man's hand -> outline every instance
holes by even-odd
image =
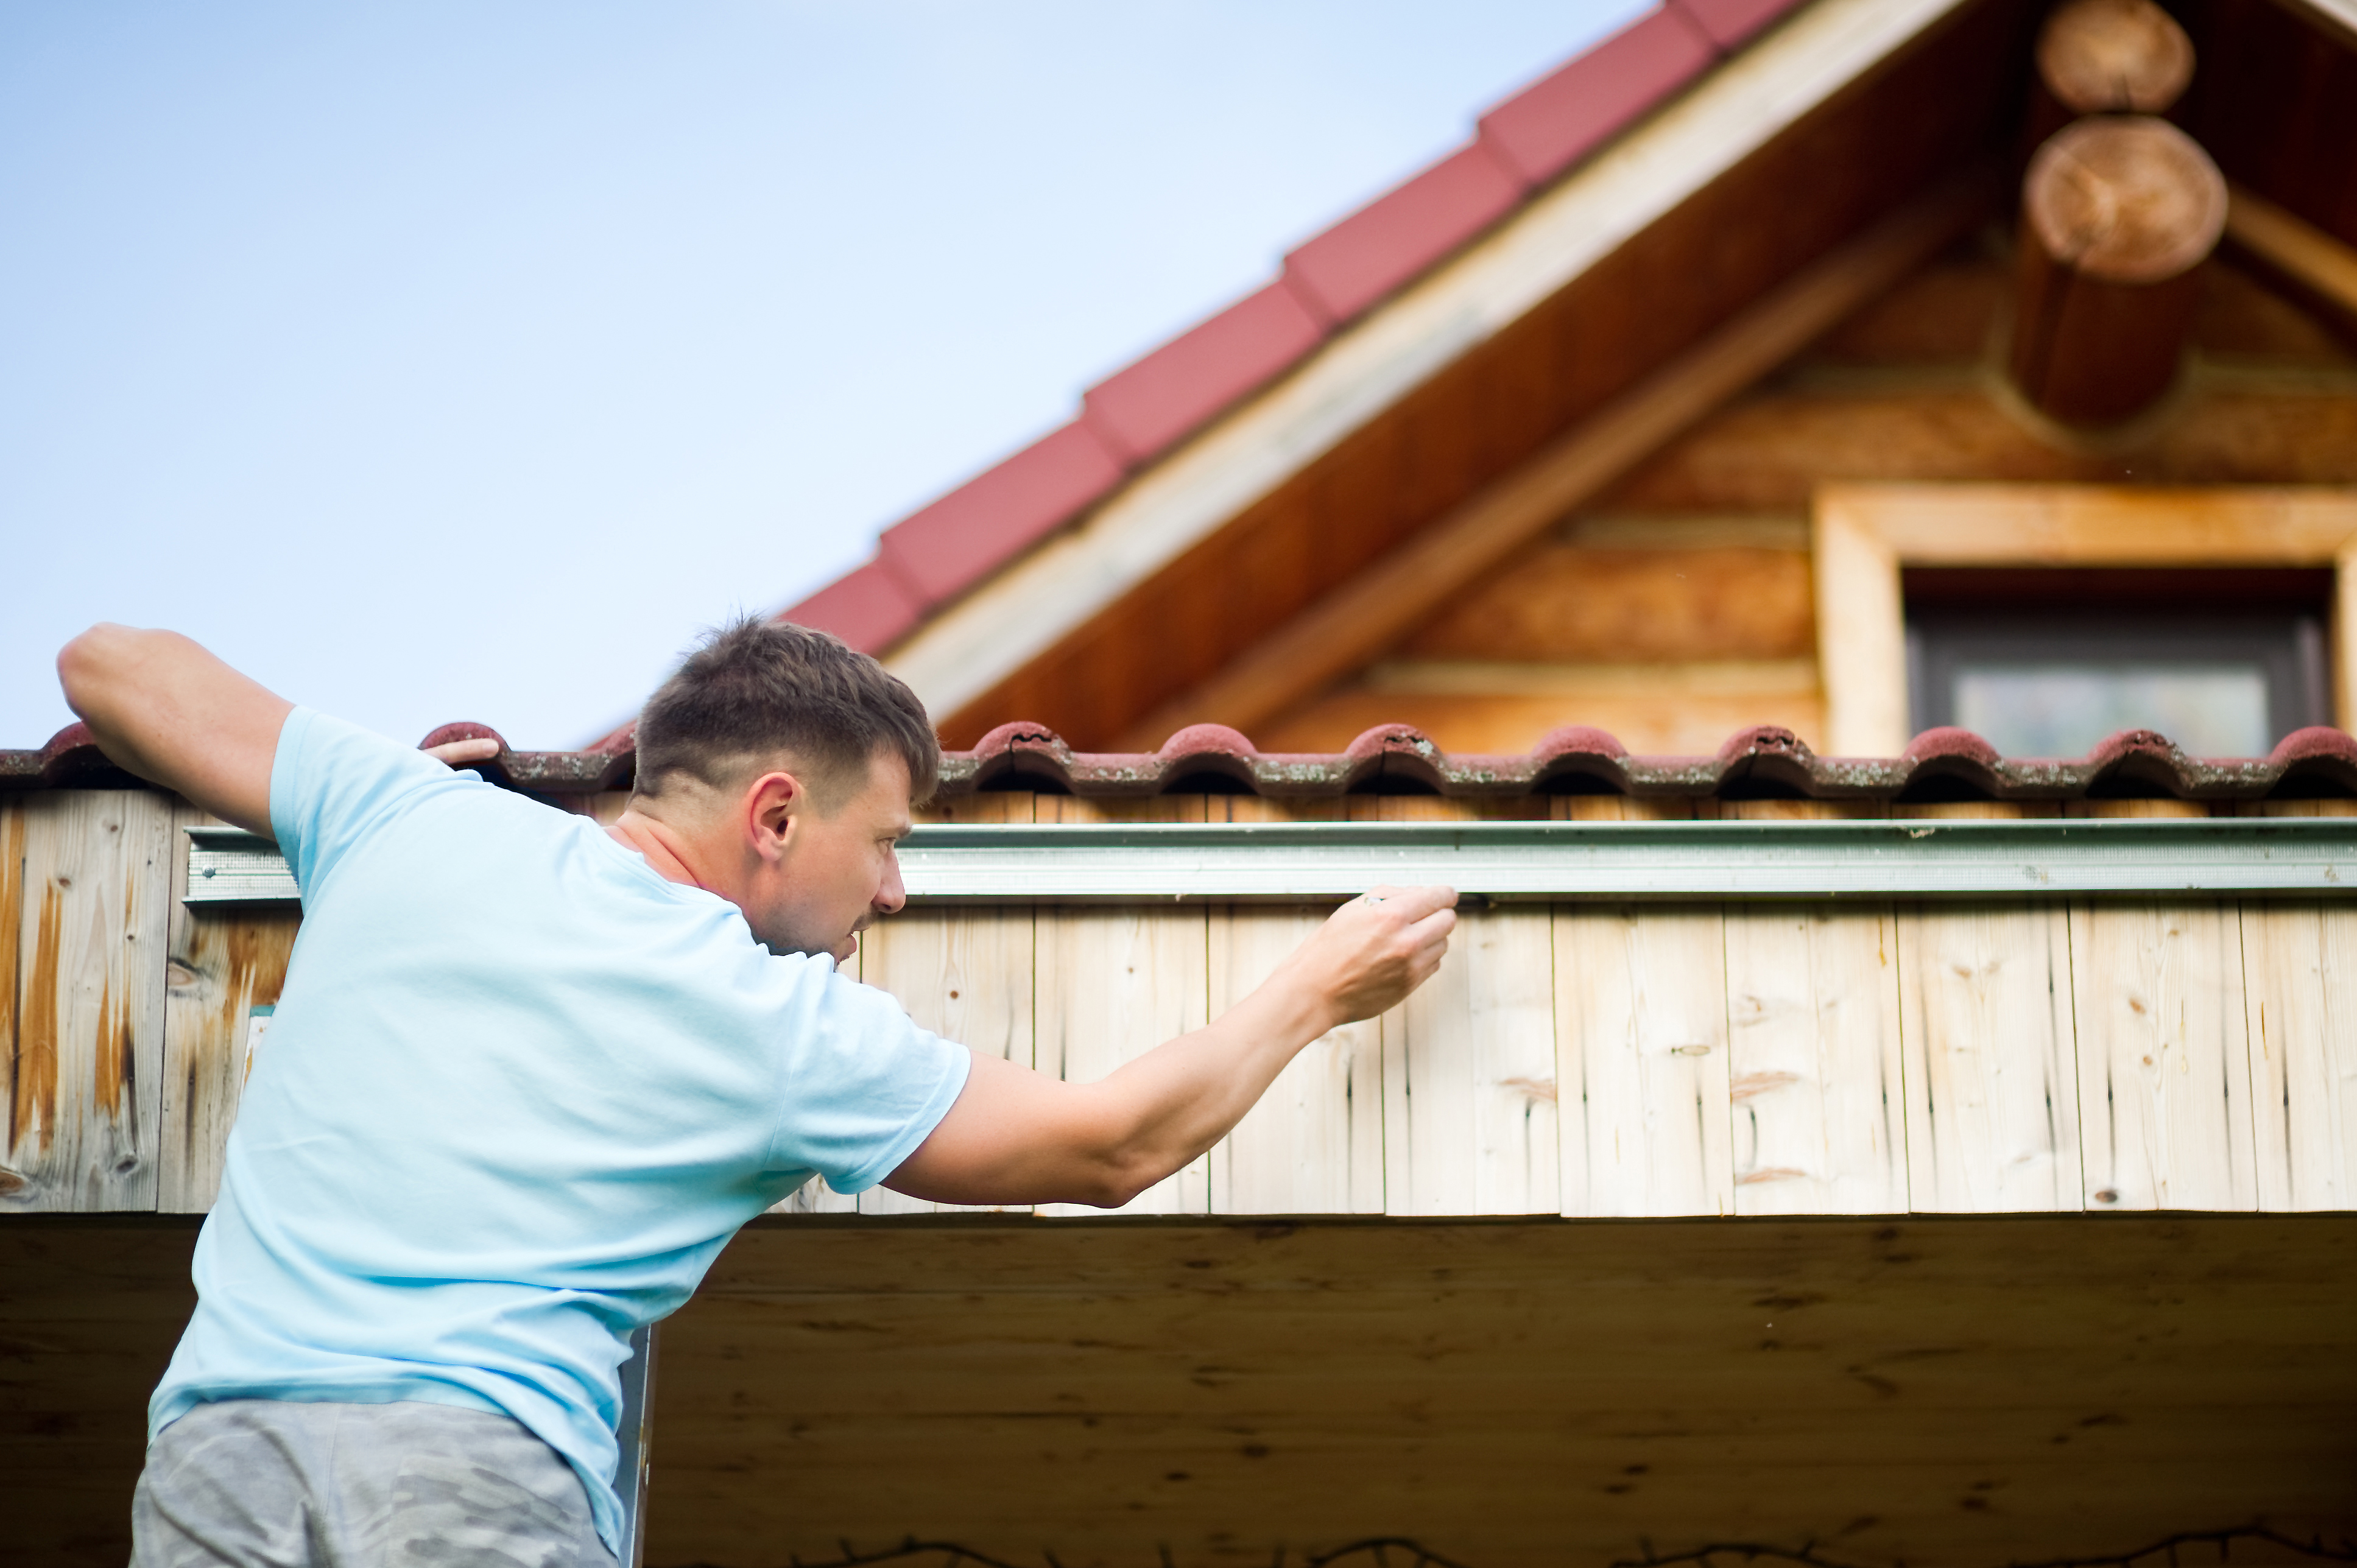
[[[1301,1047],[1343,1024],[1375,1015],[1396,1004],[1438,968],[1456,918],[1451,889],[1381,887],[1342,907],[1260,987],[1211,1026],[1161,1046],[1098,1083],[1069,1084],[993,1057],[975,1056],[965,1089],[934,1133],[885,1182],[895,1191],[939,1201],[989,1204],[1068,1200],[1115,1208],[1207,1150],[1235,1125]]]
[[[1345,904],[1287,961],[1270,983],[1286,979],[1288,971],[1298,971],[1292,981],[1328,999],[1334,1010],[1329,1028],[1377,1015],[1395,1005],[1437,970],[1456,920],[1454,890],[1444,887],[1403,888],[1385,886]]]

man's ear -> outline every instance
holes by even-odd
[[[792,773],[775,769],[754,779],[740,798],[739,820],[745,832],[748,847],[759,858],[773,862],[784,856],[798,822],[811,810],[810,792]]]

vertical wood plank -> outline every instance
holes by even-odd
[[[2046,819],[2061,817],[2062,802],[2054,800],[2034,801],[1969,800],[1946,802],[1891,802],[1888,814],[1894,819],[1948,821]]]
[[[2249,1050],[2240,924],[2232,908],[2216,903],[2078,903],[2070,908],[2073,1011],[2077,1047],[2084,1202],[2090,1209],[2250,1209],[2257,1207]]]
[[[19,1005],[22,991],[21,951],[25,908],[25,877],[27,827],[22,797],[0,797],[0,1050],[5,1050],[5,1075],[0,1077],[0,1091],[5,1091],[5,1140],[0,1140],[0,1213],[14,1208],[27,1187],[27,1179],[14,1170],[5,1157],[18,1142],[17,1127],[23,1113],[20,1103],[22,1023]]]
[[[1725,929],[1719,910],[1649,907],[1557,906],[1553,923],[1561,1092],[1562,1212],[1572,1217],[1724,1215],[1733,1211]]]
[[[1211,1211],[1219,1214],[1382,1213],[1384,1208],[1381,1027],[1372,1020],[1340,1028],[1304,1047],[1210,1157]],[[1210,1015],[1215,1018],[1249,994],[1328,917],[1325,908],[1226,907],[1211,909],[1209,919]]]
[[[2339,903],[2253,901],[2240,909],[2244,950],[2246,1024],[2251,1048],[2259,1208],[2275,1211],[2357,1209],[2357,910]]]
[[[1041,909],[1038,919],[1037,1063],[1039,1069],[1073,1082],[1098,1080],[1168,1040],[1204,1026],[1209,1005],[1208,913],[1200,907],[1191,908]],[[1035,821],[1056,822],[1201,822],[1206,817],[1206,798],[1197,794],[1123,800],[1041,795],[1035,800]],[[1201,1216],[1209,1212],[1210,1153],[1206,1153],[1113,1213]],[[1042,1205],[1039,1213],[1054,1216],[1092,1216],[1109,1212],[1082,1204]]]
[[[1038,1068],[1069,1081],[1097,1081],[1176,1036],[1202,1027],[1209,1016],[1208,915],[1200,908],[1042,909],[1039,918]],[[1116,1210],[1124,1214],[1207,1215],[1211,1158],[1208,1152]],[[1097,1215],[1107,1211],[1083,1205],[1054,1203],[1040,1209],[1050,1215]]]
[[[1918,1212],[2066,1211],[2082,1208],[2079,1102],[2070,1005],[2071,961],[2067,912],[2057,903],[1904,908],[1897,913],[1910,1208]]]
[[[1033,822],[1035,795],[1028,791],[987,791],[942,799],[911,814],[917,822],[998,823]]]
[[[1560,1178],[1552,923],[1548,908],[1523,907],[1462,913],[1439,972],[1381,1021],[1383,1058],[1385,1208],[1390,1214],[1427,1216],[1560,1212]]]
[[[861,979],[895,995],[920,1026],[985,1054],[1034,1066],[1034,917],[1029,906],[906,910],[877,924],[861,940]],[[879,1187],[858,1195],[861,1214],[910,1214],[956,1211],[968,1208],[909,1198]]]
[[[1563,795],[1551,798],[1551,815],[1554,820],[1594,822],[1631,821],[1636,822],[1692,820],[1695,815],[1695,801],[1689,797],[1638,798],[1616,795]]]
[[[254,1007],[275,1005],[284,983],[300,919],[299,910],[194,911],[186,907],[187,826],[219,824],[219,820],[183,801],[175,801],[168,843],[169,884],[157,1208],[169,1214],[208,1211],[218,1194],[227,1136],[237,1113],[247,1072],[247,1044]]]
[[[1205,821],[1215,822],[1304,822],[1350,820],[1351,797],[1329,797],[1303,800],[1276,800],[1249,795],[1215,795],[1205,798]]]
[[[49,791],[15,807],[21,832],[15,1028],[8,1038],[6,1140],[0,1147],[0,1205],[13,1210],[81,1211],[151,1210],[156,1207],[171,813],[170,798],[145,789]]]
[[[2206,819],[2212,814],[2207,802],[2155,797],[2151,799],[2098,800],[2075,800],[2062,802],[2062,815],[2067,818],[2098,820],[2185,820]]]
[[[1904,1213],[1908,1206],[1897,950],[1893,918],[1888,908],[1738,906],[1727,915],[1727,974],[1736,1211],[1741,1214]]]
[[[1085,797],[1042,795],[1034,798],[1032,821],[1052,823],[1121,822],[1204,822],[1207,819],[1207,796],[1185,794],[1127,799],[1103,799]]]

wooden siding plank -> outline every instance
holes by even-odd
[[[908,910],[881,921],[862,937],[861,980],[894,994],[920,1026],[985,1054],[1034,1066],[1035,919],[1028,905],[965,909]],[[877,1186],[858,1196],[858,1211],[866,1215],[956,1212],[970,1208],[910,1198]]]
[[[183,903],[187,875],[185,827],[219,824],[220,820],[181,800],[174,806],[169,843],[170,880],[160,1113],[158,1208],[167,1213],[203,1213],[218,1195],[228,1134],[234,1122],[246,1077],[254,1007],[275,1005],[283,987],[300,921],[299,910],[192,910]]]
[[[2252,1209],[2258,1206],[2241,929],[2234,908],[2216,902],[2113,904],[2079,901],[2071,907],[2072,996],[2077,1047],[2084,1195],[2088,1208]]]
[[[2259,1208],[2271,1210],[2346,1210],[2357,1208],[2357,911],[2339,903],[2247,903],[2240,910],[2245,964],[2245,1004],[2251,1058]]]
[[[171,814],[170,798],[146,790],[74,790],[37,795],[15,808],[7,845],[19,870],[15,1026],[8,1038],[7,1135],[0,1146],[0,1207],[16,1211],[151,1210],[156,1208]]]
[[[1555,1213],[1561,1208],[1551,917],[1544,908],[1464,912],[1438,973],[1382,1020],[1386,1212],[1419,1216]]]
[[[1616,795],[1559,795],[1551,798],[1550,818],[1559,821],[1682,821],[1695,818],[1695,800],[1685,797],[1642,799]],[[1715,808],[1717,802],[1703,802]]]
[[[2058,905],[2018,904],[1904,908],[1897,913],[1910,1206],[1916,1212],[2061,1211],[2083,1207],[2075,1046],[2070,1012],[2071,964],[2067,912]]]
[[[1908,1207],[1896,932],[1892,912],[1882,908],[1734,908],[1727,916],[1727,975],[1736,1212],[1740,1214],[1900,1213]]]
[[[1168,1040],[1205,1026],[1209,1004],[1208,914],[1200,909],[1041,910],[1038,921],[1038,1067],[1069,1081],[1097,1081]],[[1157,1215],[1208,1215],[1211,1156],[1208,1152],[1114,1212]],[[1082,1204],[1049,1204],[1039,1212],[1060,1216],[1093,1216],[1107,1211]]]
[[[1560,1079],[1561,1201],[1566,1217],[1726,1215],[1734,1206],[1724,919],[1718,909],[1560,906],[1553,918]]]
[[[992,823],[1033,822],[1036,797],[1030,791],[989,791],[941,799],[912,813],[913,820],[920,822]]]
[[[1214,1214],[1382,1213],[1384,1204],[1381,1023],[1370,1020],[1340,1028],[1304,1047],[1211,1156],[1210,1208]],[[1210,1015],[1215,1018],[1249,994],[1328,917],[1324,908],[1228,907],[1212,909],[1209,918]]]
[[[1200,909],[1040,910],[1038,919],[1037,1067],[1071,1081],[1099,1080],[1154,1047],[1208,1022],[1208,914]],[[1051,822],[1201,822],[1207,815],[1204,796],[1169,795],[1120,800],[1043,794],[1033,799],[1033,821]],[[1042,1205],[1039,1213],[1061,1217],[1096,1216],[1105,1213],[1200,1216],[1209,1213],[1209,1151],[1116,1211],[1076,1204]]]

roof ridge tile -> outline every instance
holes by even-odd
[[[1082,420],[1125,465],[1135,466],[1160,455],[1235,403],[1289,369],[1322,343],[1330,331],[1330,322],[1290,279],[1281,276],[1088,389],[1082,395]]]
[[[1478,122],[1480,137],[1492,147],[1501,163],[1531,188],[1547,183],[1706,70],[1720,57],[1721,49],[1703,26],[1682,5],[1663,5],[1629,25],[1482,115]]]

